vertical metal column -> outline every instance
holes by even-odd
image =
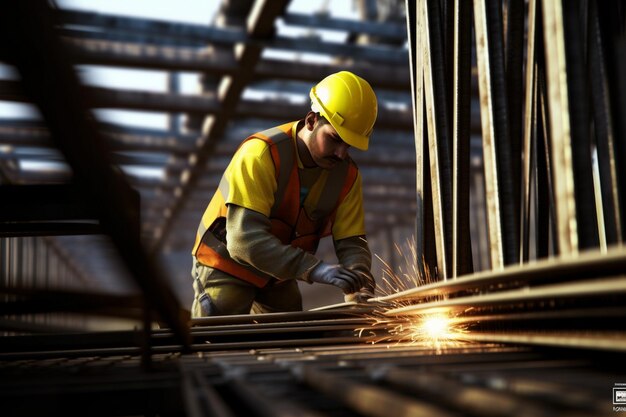
[[[586,42],[587,2],[578,0],[568,0],[563,10],[564,33],[565,39],[567,85],[569,98],[569,106],[571,129],[571,140],[574,175],[575,199],[578,230],[578,239],[579,249],[597,248],[599,243],[599,231],[596,211],[591,149],[591,133],[589,97],[589,81],[586,62]]]
[[[615,115],[614,120],[615,140],[615,161],[618,173],[623,173],[626,168],[626,76],[626,37],[624,33],[624,19],[626,19],[626,9],[621,0],[603,1],[598,4],[602,23],[600,27],[607,35],[604,39],[606,46],[610,85],[611,94],[611,105]],[[626,240],[626,178],[623,174],[618,177],[617,187],[621,202],[620,207],[621,229],[622,237]]]
[[[8,238],[0,238],[0,285],[7,285],[8,277]]]
[[[506,264],[515,263],[519,254],[517,232],[515,225],[517,216],[514,204],[508,119],[508,107],[506,91],[502,38],[500,2],[493,0],[474,0],[474,7],[479,85],[479,93],[481,105],[481,116],[485,173],[487,213],[490,239],[490,247],[492,270],[501,268]]]
[[[537,50],[535,55],[538,62],[536,78],[537,82],[537,135],[536,154],[537,158],[536,169],[536,205],[535,209],[536,223],[535,232],[536,259],[550,256],[550,251],[554,254],[558,253],[558,242],[557,219],[555,197],[555,188],[553,184],[553,167],[551,155],[552,154],[549,136],[550,128],[549,116],[547,109],[547,90],[545,78],[545,61],[543,51],[543,43],[539,41],[542,37],[543,31],[541,25],[537,25],[537,42],[535,46]],[[541,22],[541,8],[536,8],[537,22]]]
[[[406,0],[407,35],[409,48],[409,64],[413,110],[414,136],[416,159],[416,221],[415,240],[418,265],[418,271],[422,277],[425,277],[424,257],[424,244],[425,222],[424,209],[425,205],[424,186],[424,150],[423,95],[423,56],[421,52],[422,43],[421,30],[418,24],[416,1]]]
[[[528,26],[526,53],[527,58],[525,83],[524,104],[523,147],[523,160],[522,191],[523,195],[521,207],[520,248],[520,262],[526,262],[529,260],[529,245],[531,202],[531,176],[536,158],[535,152],[536,148],[537,124],[537,66],[535,54],[536,32],[535,28],[536,22],[536,0],[529,0],[528,5]]]
[[[622,222],[621,215],[622,211],[618,183],[618,170],[616,158],[616,140],[613,126],[614,124],[607,70],[604,36],[600,26],[600,19],[597,0],[589,0],[588,60],[589,76],[593,108],[594,124],[600,173],[602,205],[604,221],[604,235],[608,244],[623,243],[621,226]]]
[[[523,80],[524,58],[524,0],[506,0],[505,31],[505,69],[508,115],[511,161],[511,188],[512,203],[515,213],[520,213],[522,158],[522,131],[524,86]],[[519,216],[514,216],[515,230],[519,232]]]
[[[550,137],[553,159],[552,158],[555,200],[557,217],[558,249],[562,255],[572,255],[577,253],[579,245],[575,193],[574,175],[569,104],[564,22],[562,5],[560,1],[542,1],[543,10],[544,38],[546,54],[547,85],[550,128]]]
[[[453,164],[452,191],[453,207],[452,234],[452,276],[465,275],[473,271],[469,221],[470,175],[471,85],[471,6],[468,1],[460,0],[454,0],[454,33],[453,93],[453,129],[452,133],[453,143]]]
[[[430,168],[434,225],[437,254],[437,266],[440,279],[446,280],[451,274],[451,235],[452,229],[451,166],[449,128],[445,81],[444,51],[442,49],[442,28],[438,1],[426,1],[419,2],[418,11],[424,38],[422,51],[424,55],[423,61],[424,81],[425,89],[426,117],[428,129]]]
[[[170,71],[167,75],[167,89],[169,93],[176,94],[180,93],[180,74],[174,71]],[[170,113],[167,120],[168,126],[168,131],[174,134],[178,134],[180,130],[180,114]]]

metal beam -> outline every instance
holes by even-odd
[[[196,25],[100,14],[90,12],[64,11],[59,13],[59,19],[70,28],[59,29],[59,33],[68,37],[146,43],[192,47],[200,47],[209,44],[233,46],[237,44],[242,44],[257,48],[271,48],[292,51],[303,51],[344,56],[366,61],[371,60],[400,64],[406,60],[406,52],[400,47],[363,46],[324,42],[320,40],[303,37],[296,39],[285,37],[264,38],[240,29],[211,27]],[[98,31],[84,31],[71,25],[92,26],[103,29]]]
[[[235,73],[238,67],[232,52],[224,47],[219,47],[202,49],[180,46],[173,46],[120,41],[112,41],[100,39],[86,39],[65,37],[64,41],[67,45],[74,62],[82,64],[124,67],[159,70],[200,72],[218,75]]]
[[[557,233],[558,249],[561,254],[568,255],[574,255],[578,252],[579,240],[575,199],[575,190],[570,118],[567,79],[567,67],[565,45],[565,34],[563,16],[563,6],[561,1],[542,2],[545,51],[551,55],[546,57],[546,73],[547,83],[551,148],[553,157],[552,161],[557,223]]]
[[[141,320],[143,313],[144,301],[140,295],[115,295],[92,292],[48,289],[44,290],[13,286],[9,288],[0,286],[0,294],[8,294],[11,300],[0,304],[0,315],[5,316],[48,313],[53,312],[67,312],[126,318]],[[10,350],[8,342],[3,351]]]
[[[461,293],[468,290],[487,289],[499,285],[509,283],[525,284],[552,283],[567,281],[574,281],[602,277],[620,276],[626,268],[626,251],[622,248],[615,248],[602,255],[596,252],[582,252],[575,258],[565,256],[540,260],[531,264],[509,266],[501,270],[484,271],[463,279],[450,282],[437,282],[394,294],[389,296],[381,297],[372,301],[382,301],[423,298],[428,296]]]
[[[444,311],[448,312],[465,310],[469,308],[475,309],[481,307],[489,306],[502,308],[512,304],[517,305],[526,302],[537,302],[546,301],[559,302],[565,299],[574,299],[598,297],[607,297],[611,295],[622,298],[626,293],[626,281],[620,278],[607,278],[576,282],[569,282],[551,285],[547,285],[530,288],[523,288],[478,295],[461,296],[445,300],[440,300],[415,304],[403,307],[395,308],[385,311],[385,315],[418,314],[430,311]],[[626,338],[622,344],[626,347]]]
[[[336,400],[356,413],[372,417],[386,417],[390,415],[400,416],[421,415],[448,417],[454,415],[441,408],[427,403],[421,400],[409,398],[373,385],[338,376],[329,371],[322,370],[306,365],[292,366],[292,372],[298,380]]]
[[[207,92],[202,95],[189,95],[151,92],[135,90],[123,90],[85,86],[80,89],[85,93],[88,106],[95,108],[109,108],[169,112],[187,112],[214,115],[222,115],[225,110],[225,101],[219,95],[224,93]],[[239,101],[230,105],[229,114],[233,117],[254,117],[265,118],[275,120],[277,114],[281,114],[284,120],[297,120],[305,115],[310,106],[306,104],[292,104],[277,100],[267,100],[261,101],[248,99]],[[397,110],[381,107],[378,112],[377,127],[400,130],[410,128],[412,121],[410,111],[406,110]],[[0,81],[0,99],[18,102],[31,102],[24,92],[21,83],[17,81]],[[225,126],[220,129],[223,136]]]
[[[617,94],[610,89],[606,51],[607,47],[606,35],[601,28],[601,20],[598,2],[594,0],[589,2],[588,64],[591,95],[593,102],[592,106],[598,155],[598,166],[600,173],[602,207],[598,207],[598,214],[602,213],[604,227],[599,230],[607,244],[619,244],[623,242],[622,229],[623,198],[619,191],[619,167],[618,148],[616,143],[619,139],[615,136],[614,121],[614,114],[611,104],[611,96]]]
[[[232,51],[222,46],[201,50],[190,48],[97,39],[66,38],[66,42],[70,45],[75,62],[84,64],[173,71],[183,71],[200,72],[220,76],[234,74],[238,67]],[[352,62],[339,64],[325,64],[297,62],[290,61],[288,66],[284,61],[273,59],[261,59],[255,67],[255,79],[281,79],[314,82],[328,74],[342,70],[349,70],[358,74],[369,81],[372,87],[399,90],[405,90],[409,85],[407,69],[402,66],[373,67],[365,63]]]
[[[396,25],[391,23],[364,20],[360,21],[350,19],[332,18],[327,15],[312,14],[308,15],[296,13],[286,13],[282,19],[285,24],[296,26],[302,26],[314,29],[328,29],[383,37],[398,41],[404,41],[406,38],[406,29],[400,25]]]
[[[471,52],[472,48],[471,37],[466,35],[471,31],[471,6],[469,2],[464,0],[454,0],[454,37],[453,41],[454,49],[453,76],[453,98],[452,161],[452,235],[451,272],[453,278],[473,272],[470,224],[470,159],[471,149],[470,145],[471,119]]]
[[[441,35],[443,29],[438,2],[424,0],[418,6],[418,12],[424,32],[424,37],[422,42],[425,94],[426,116],[428,131],[428,138],[433,212],[438,272],[440,279],[445,280],[452,275],[451,271],[452,237],[452,163],[450,150],[451,142],[448,109],[448,95],[445,87],[445,66],[444,53]]]
[[[515,263],[519,254],[516,248],[518,243],[517,234],[515,229],[516,213],[513,201],[513,186],[510,172],[511,162],[508,119],[502,38],[500,3],[494,0],[474,0],[474,9],[478,70],[484,157],[487,213],[491,262],[492,269],[499,269],[508,264]]]

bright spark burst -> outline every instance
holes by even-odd
[[[413,344],[421,344],[438,348],[458,345],[462,340],[465,329],[458,321],[444,313],[438,313],[398,318],[401,323],[389,328],[390,335],[398,340],[398,342],[407,342]]]
[[[445,338],[449,331],[449,321],[447,317],[441,316],[433,316],[423,320],[421,327],[423,330],[426,337],[434,339]]]
[[[368,336],[373,344],[387,343],[391,345],[409,344],[414,345],[422,345],[438,349],[447,347],[456,346],[462,343],[463,335],[466,331],[466,326],[446,312],[392,317],[385,314],[389,310],[414,304],[411,300],[393,300],[384,303],[371,313],[372,324],[367,328],[357,329],[359,336]],[[376,289],[376,296],[381,297],[390,296],[406,290],[434,282],[423,259],[418,259],[414,239],[408,239],[404,246],[395,245],[396,251],[404,261],[404,265],[400,265],[397,272],[387,263],[377,255],[377,258],[384,264],[382,282]],[[444,298],[441,296],[434,296],[419,301],[432,301]],[[425,276],[421,274],[418,262],[422,262],[424,266]]]

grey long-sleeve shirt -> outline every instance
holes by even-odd
[[[237,261],[248,264],[259,270],[280,280],[291,279],[298,279],[309,282],[308,275],[321,261],[313,255],[299,248],[283,244],[277,237],[270,233],[271,223],[269,218],[262,214],[236,205],[228,205],[226,226],[227,234],[227,248],[232,258]],[[364,236],[356,236],[333,242],[339,263],[348,268],[365,274],[373,280],[370,270],[371,266],[371,252]]]

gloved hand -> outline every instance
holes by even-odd
[[[376,283],[371,273],[367,273],[360,271],[353,271],[356,273],[364,276],[366,284],[356,292],[347,294],[344,295],[344,301],[347,302],[366,303],[368,299],[373,298],[375,289]]]
[[[334,265],[321,262],[310,273],[309,278],[312,282],[316,282],[326,284],[333,285],[342,289],[345,294],[348,294],[357,292],[362,288],[368,285],[367,277],[357,272],[348,269],[340,265],[336,264]]]
[[[351,302],[362,303],[366,303],[368,299],[373,298],[374,294],[368,290],[364,288],[360,290],[360,291],[348,294],[344,294],[344,301],[348,303]]]

